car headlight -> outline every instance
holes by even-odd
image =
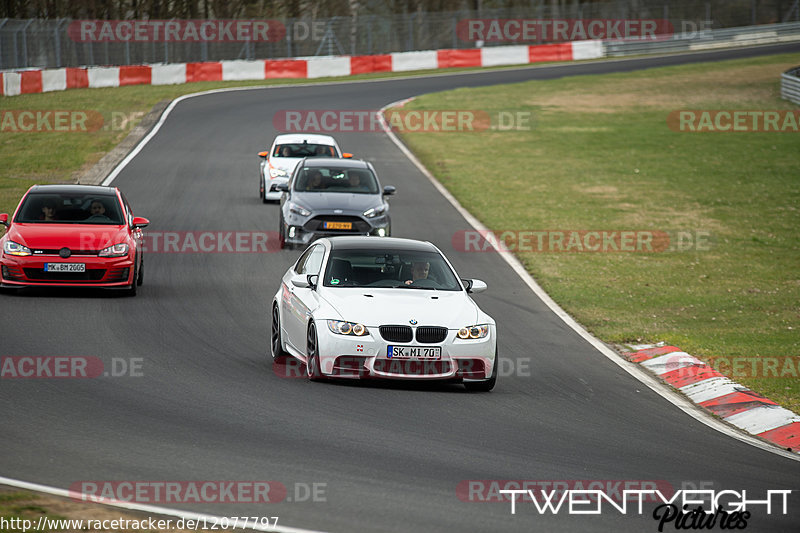
[[[311,213],[310,211],[297,204],[292,203],[289,208],[290,212],[291,212],[300,216],[305,217],[310,215]]]
[[[10,255],[19,256],[28,256],[32,254],[31,250],[27,247],[13,241],[6,241],[3,247],[4,252]]]
[[[118,244],[107,247],[101,250],[98,255],[101,257],[119,257],[127,255],[129,250],[129,245],[124,243]]]
[[[460,328],[456,336],[461,339],[476,339],[483,338],[487,336],[489,332],[489,326],[484,324],[485,325],[474,325]]]
[[[271,167],[270,166],[269,173],[270,177],[273,178],[281,177],[285,177],[288,175],[287,171],[279,168]]]
[[[373,218],[384,215],[387,206],[383,205],[378,207],[372,208],[364,212],[363,215],[367,218]]]
[[[333,320],[328,320],[327,323],[330,330],[334,333],[342,335],[364,336],[368,334],[368,330],[364,324]]]

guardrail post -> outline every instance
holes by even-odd
[[[2,28],[6,23],[8,20],[8,18],[4,18],[0,23],[0,68],[3,68],[3,64],[2,45]]]
[[[55,50],[56,62],[56,67],[61,67],[61,42],[60,27],[64,19],[57,19],[56,24],[54,31]]]
[[[22,29],[23,51],[23,68],[26,68],[30,66],[28,63],[27,42],[27,28],[33,23],[35,19],[30,19],[25,25]]]

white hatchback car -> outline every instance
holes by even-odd
[[[307,157],[324,157],[351,158],[352,154],[342,152],[334,138],[328,135],[297,133],[277,135],[269,151],[263,151],[258,154],[261,158],[259,195],[264,203],[281,198],[281,191],[277,190],[277,185],[281,183],[287,183],[298,162]]]
[[[271,305],[271,353],[274,359],[291,356],[304,363],[307,376],[313,380],[325,378],[375,378],[460,381],[468,390],[489,391],[494,387],[498,372],[496,321],[480,309],[469,295],[487,289],[481,280],[460,279],[447,259],[433,244],[417,240],[360,236],[338,236],[316,240],[285,274]]]

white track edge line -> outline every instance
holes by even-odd
[[[494,242],[489,241],[494,249],[547,307],[567,325],[602,354],[655,392],[696,420],[717,431],[758,448],[800,462],[800,456],[741,432],[716,419],[683,396],[668,389],[654,375],[635,364],[625,360],[601,341],[590,334],[556,303],[539,285],[511,252],[498,249]],[[394,133],[383,118],[383,111],[409,99],[404,99],[384,106],[380,111],[381,123],[387,136],[422,173],[476,231],[491,231],[463,207],[458,201],[428,170]]]
[[[127,502],[101,502],[89,501],[85,503],[92,503],[135,511],[195,520],[220,520],[225,517],[175,509],[163,508],[153,505],[140,504]],[[75,492],[65,489],[61,489],[39,484],[27,482],[0,476],[0,485],[6,485],[66,498],[75,499]],[[320,531],[297,528],[289,526],[266,526],[257,525],[244,528],[240,527],[235,529],[253,530],[274,533],[324,533]]]

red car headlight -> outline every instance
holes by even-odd
[[[121,257],[127,255],[129,250],[129,245],[124,243],[110,246],[100,251],[98,255],[101,257]]]
[[[32,254],[31,250],[27,247],[18,243],[9,240],[4,243],[3,250],[7,254],[15,256],[29,256]]]

